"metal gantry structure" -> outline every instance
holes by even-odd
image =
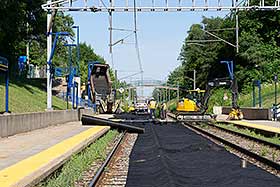
[[[134,12],[134,16],[136,16],[136,12],[177,12],[200,11],[235,11],[235,12],[248,10],[261,11],[280,10],[280,0],[260,0],[256,1],[248,0],[212,0],[214,1],[206,0],[137,0],[53,0],[47,0],[47,3],[42,5],[43,10],[47,11],[47,58],[49,58],[51,54],[52,38],[51,34],[52,30],[53,21],[57,12],[59,11],[64,12],[94,12],[92,13],[104,12],[109,14],[110,26],[110,33],[113,30],[112,25],[112,16],[113,12]],[[52,91],[51,93],[52,86],[51,73],[51,69],[49,64],[47,64],[47,109],[52,110]],[[235,46],[238,53],[238,16],[236,13],[236,44]],[[110,45],[112,46],[113,43],[112,38],[112,34],[110,34]],[[136,26],[135,28],[135,37],[136,43],[138,43],[137,39]],[[141,64],[141,59],[139,61]],[[143,71],[141,68],[141,72]]]
[[[160,101],[166,100],[170,101],[171,95],[171,90],[177,92],[177,96],[179,93],[179,87],[175,85],[170,85],[163,81],[159,80],[137,80],[135,81],[130,82],[130,83],[131,86],[126,88],[129,92],[129,99],[131,91],[129,90],[134,90],[138,88],[147,87],[154,88],[158,94],[157,100]],[[151,97],[147,97],[148,100]]]
[[[280,1],[278,0],[273,1],[267,0],[251,1],[253,0],[216,0],[214,1],[206,0],[145,0],[84,0],[56,0],[58,1],[49,2],[46,4],[42,5],[42,8],[47,11],[51,11],[55,10],[62,11],[75,11],[98,12],[135,12],[134,2],[138,3],[137,4],[136,9],[137,12],[169,12],[192,11],[205,11],[212,10],[216,11],[245,10],[279,10],[280,6]],[[251,3],[256,2],[258,3]]]

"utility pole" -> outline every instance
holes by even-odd
[[[117,70],[115,70],[115,94],[114,99],[118,98],[117,97],[117,89],[118,77]]]
[[[52,110],[52,81],[51,72],[51,68],[50,64],[47,63],[47,106],[47,110]],[[48,28],[53,26],[50,24],[51,20],[51,16],[52,12],[50,11],[48,11],[47,14],[47,32],[48,30],[47,37],[47,62],[49,61],[51,55],[52,45],[52,36],[51,31],[52,33],[52,28]],[[49,0],[47,2],[47,3],[51,3],[53,1]]]
[[[169,91],[169,102],[170,100],[170,96],[171,92],[169,87],[168,93]]]
[[[177,81],[177,99],[179,102],[179,83]]]
[[[167,97],[168,93],[167,92],[167,84],[166,82],[165,95],[165,102],[167,102]]]
[[[237,9],[235,13],[237,14],[235,15],[236,21],[236,30],[235,28],[236,32],[236,51],[238,55],[239,51],[239,25],[238,21],[239,23],[238,18],[238,12]]]
[[[76,61],[77,65],[77,75],[80,76],[80,61],[79,63],[80,59],[80,49],[79,34],[79,26],[73,26],[72,28],[76,29],[76,35],[77,33],[76,40],[77,40],[76,43],[76,47],[77,57]]]

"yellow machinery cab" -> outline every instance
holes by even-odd
[[[128,112],[134,112],[135,111],[135,107],[132,105],[130,105],[128,109]]]
[[[187,98],[179,100],[179,102],[178,102],[176,110],[179,112],[191,112],[198,111],[198,107],[196,106],[196,102]]]
[[[199,111],[199,108],[198,108],[194,99],[184,98],[182,99],[180,99],[178,103],[176,108],[177,112],[195,112]],[[202,98],[204,93],[205,93],[205,90],[188,90],[189,95],[193,98],[200,99]]]

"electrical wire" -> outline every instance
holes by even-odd
[[[137,56],[138,61],[141,74],[141,85],[143,85],[143,72],[144,72],[143,69],[140,55],[140,51],[138,39],[137,32],[137,17],[136,4],[136,0],[134,0],[134,12],[133,10],[134,16],[134,25],[135,41],[135,45]],[[141,94],[143,97],[144,89],[143,91],[143,86],[141,88]]]
[[[141,59],[139,43],[138,38],[137,31],[137,17],[136,4],[136,0],[134,0],[134,17],[133,15],[134,21],[134,29],[133,31],[135,39],[135,46],[137,57],[138,62],[140,71],[131,75],[123,77],[122,79],[128,78],[136,75],[141,74],[141,79],[143,83],[143,68]],[[113,29],[111,23],[112,23],[112,14],[111,9],[110,11],[106,5],[103,0],[100,0],[100,1],[102,4],[107,10],[109,14],[109,16],[110,32],[113,30],[129,31],[130,30],[120,29]],[[112,48],[114,44],[112,44],[112,40],[110,39],[110,45],[109,43],[110,49],[110,53],[112,68],[114,69],[113,51]],[[130,36],[131,35],[129,35],[122,39],[122,41]],[[115,44],[119,43],[119,41],[115,43]],[[109,37],[111,38],[112,36]]]
[[[110,51],[110,56],[112,68],[114,71],[114,61],[112,47],[112,18],[113,20],[112,15],[112,11],[108,9],[108,8],[104,2],[105,1],[101,0],[100,1],[105,8],[107,9],[108,13],[109,26],[110,28],[109,27],[110,31],[110,45],[109,43]]]
[[[142,61],[141,62],[140,51],[138,39],[137,30],[137,17],[136,4],[136,0],[134,0],[134,26],[135,42],[135,46],[137,54],[138,63],[139,63],[140,72],[143,72]]]
[[[124,79],[129,78],[142,73],[143,72],[138,72],[134,73],[130,75],[119,78],[119,80],[123,80]]]

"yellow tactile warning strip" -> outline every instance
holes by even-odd
[[[111,128],[107,126],[96,126],[83,132],[61,142],[41,152],[19,162],[11,166],[0,171],[0,187],[17,187],[26,186],[32,183],[40,177],[44,176],[46,172],[50,173],[50,170],[53,170],[60,166],[64,161],[72,155],[72,153],[76,152],[90,143],[101,136]]]
[[[268,126],[267,125],[255,124],[247,122],[241,121],[219,121],[222,122],[229,123],[233,124],[247,127],[252,128],[253,128],[261,130],[270,132],[275,133],[279,133],[280,135],[280,128]]]

